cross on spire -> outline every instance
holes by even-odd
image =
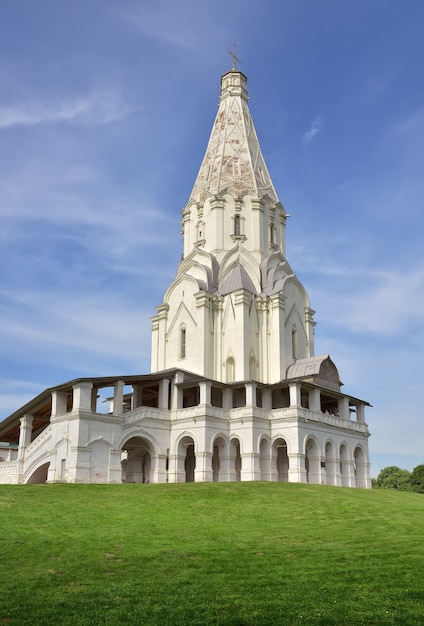
[[[235,70],[237,65],[237,63],[241,64],[241,60],[237,58],[236,53],[236,45],[234,42],[233,47],[233,52],[229,51],[228,52],[230,55],[232,59],[232,69]]]

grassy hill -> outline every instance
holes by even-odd
[[[115,624],[201,625],[206,624],[319,624],[323,625],[390,624],[415,626],[424,623],[424,495],[384,490],[363,490],[281,483],[222,483],[166,485],[50,485],[0,486],[0,624],[43,626]]]

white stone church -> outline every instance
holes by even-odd
[[[205,154],[190,197],[182,213],[184,252],[176,274],[152,320],[151,374],[76,379],[44,391],[0,423],[1,458],[0,483],[99,483],[239,481],[284,481],[370,488],[368,430],[364,413],[367,402],[343,393],[338,370],[329,355],[314,356],[314,314],[305,289],[293,272],[285,256],[286,213],[276,193],[262,155],[249,109],[245,75],[235,67],[221,78],[220,105]],[[109,398],[107,412],[101,400],[106,392]]]

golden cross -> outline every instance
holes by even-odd
[[[237,63],[241,64],[241,60],[237,58],[236,53],[236,45],[234,42],[233,47],[233,52],[229,51],[228,52],[232,58],[232,69],[235,70],[236,68]]]

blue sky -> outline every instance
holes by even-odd
[[[307,290],[316,313],[316,354],[329,353],[338,367],[346,392],[373,404],[366,416],[372,435],[370,442],[372,475],[392,463],[407,469],[424,462],[423,358],[424,266],[424,81],[424,3],[420,0],[231,0],[151,0],[75,0],[66,3],[55,0],[0,0],[0,420],[45,388],[79,377],[149,372],[150,364],[150,320],[176,270],[182,249],[179,221],[203,157],[217,108],[220,76],[232,67],[228,51],[236,41],[241,70],[248,76],[250,108],[274,186],[288,214],[287,258]]]

